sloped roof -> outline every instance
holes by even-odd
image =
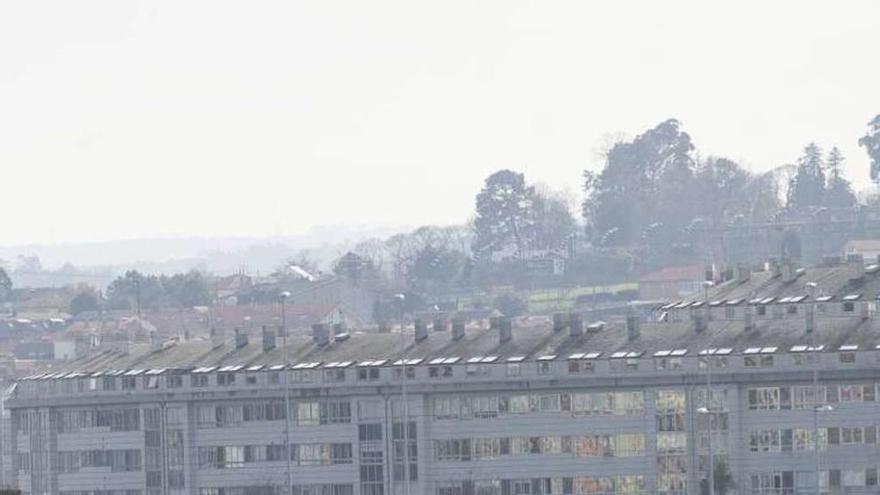
[[[688,349],[691,356],[706,348],[731,347],[737,354],[747,348],[774,346],[785,352],[794,345],[823,344],[829,351],[845,344],[856,344],[867,350],[880,343],[880,319],[863,319],[856,317],[818,319],[814,338],[805,332],[803,316],[779,319],[756,319],[753,331],[745,332],[741,321],[711,321],[704,332],[696,332],[692,322],[661,323],[642,323],[639,337],[630,341],[623,323],[609,323],[596,333],[585,331],[581,336],[573,336],[566,330],[554,332],[549,322],[535,326],[514,326],[512,339],[501,343],[497,330],[468,328],[464,338],[457,341],[451,339],[451,332],[430,332],[427,339],[416,342],[411,331],[405,331],[402,340],[400,333],[373,333],[353,332],[348,339],[318,347],[309,335],[301,334],[278,340],[278,347],[264,353],[259,336],[252,336],[248,345],[237,349],[232,339],[215,348],[208,340],[188,341],[156,350],[147,345],[132,346],[127,354],[108,350],[62,365],[59,371],[96,371],[110,369],[153,368],[189,368],[203,366],[274,364],[305,362],[360,361],[376,359],[397,359],[401,354],[401,345],[405,346],[407,357],[428,360],[439,357],[459,357],[461,361],[478,356],[497,356],[500,362],[509,357],[520,356],[533,360],[544,355],[557,355],[560,359],[577,352],[601,352],[604,358],[618,351],[644,352],[648,356],[659,350]]]
[[[880,293],[880,270],[868,270],[863,273],[856,263],[841,263],[832,265],[822,265],[805,269],[792,280],[786,280],[782,275],[774,276],[772,271],[753,272],[748,281],[742,282],[731,280],[717,286],[710,291],[709,296],[710,300],[725,300],[775,297],[777,299],[783,297],[808,295],[812,292],[809,283],[816,283],[815,296],[827,295],[840,296],[859,293],[874,297]]]
[[[880,239],[857,239],[848,241],[845,245],[847,249],[851,248],[857,250],[880,250]]]

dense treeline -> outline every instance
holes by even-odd
[[[372,239],[360,243],[334,263],[331,270],[337,276],[386,296],[377,303],[376,314],[386,316],[400,310],[386,294],[404,291],[409,309],[454,302],[460,293],[473,296],[475,287],[525,285],[551,275],[555,284],[578,284],[625,279],[643,268],[678,261],[699,261],[706,253],[697,253],[697,246],[707,247],[700,234],[737,222],[754,223],[771,222],[781,214],[810,214],[822,208],[853,208],[859,202],[843,172],[844,157],[835,146],[826,153],[815,143],[808,143],[796,161],[763,173],[753,173],[727,157],[701,156],[693,140],[677,120],[669,119],[633,138],[614,142],[602,156],[602,162],[583,172],[580,186],[585,194],[577,218],[572,212],[573,203],[565,194],[531,182],[522,173],[505,169],[489,174],[475,199],[474,217],[467,225],[446,227],[427,226],[385,239]],[[197,271],[169,276],[152,276],[130,271],[115,280],[106,290],[107,305],[113,308],[185,307],[210,303],[211,296],[205,276]],[[868,124],[868,132],[858,140],[870,158],[872,179],[880,181],[880,114]],[[510,313],[521,310],[517,302],[506,296],[495,298],[495,305]],[[88,293],[75,301],[77,310],[93,308],[98,300]],[[0,269],[0,298],[11,290],[10,278]],[[565,268],[557,273],[551,262],[555,258],[565,258]],[[315,270],[305,258],[296,264]]]

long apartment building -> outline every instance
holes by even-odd
[[[781,273],[741,274],[700,298],[666,304],[648,322],[632,317],[618,323],[584,322],[576,315],[555,317],[552,322],[496,320],[490,329],[466,327],[462,321],[422,325],[402,333],[340,333],[318,324],[311,335],[235,334],[232,338],[168,343],[141,352],[107,351],[69,364],[63,369],[23,379],[7,391],[6,406],[11,412],[14,480],[24,494],[83,495],[571,495],[702,494],[746,494],[879,493],[880,335],[874,307],[880,284],[877,267],[849,264]]]

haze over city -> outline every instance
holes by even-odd
[[[840,148],[847,159],[843,169],[858,190],[868,186],[868,157],[857,143],[880,104],[876,42],[877,2],[707,2],[701,1],[551,2],[195,2],[90,2],[32,1],[0,4],[0,159],[4,172],[0,209],[5,212],[0,245],[37,244],[174,236],[281,236],[305,233],[314,225],[403,226],[461,224],[473,216],[474,197],[491,171],[506,167],[525,173],[529,180],[566,191],[579,208],[583,169],[598,171],[604,160],[598,155],[618,136],[634,137],[668,118],[678,118],[702,154],[727,156],[756,172],[795,162],[807,141]]]

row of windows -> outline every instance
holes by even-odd
[[[93,450],[71,451],[61,451],[57,453],[56,469],[60,473],[76,473],[82,469],[95,468],[110,468],[111,472],[142,471],[142,460],[141,451],[136,449],[118,449],[116,450]],[[31,472],[33,468],[33,462],[37,456],[29,453],[17,453],[15,458],[16,470],[24,472]]]
[[[795,429],[776,429],[758,430],[750,432],[749,447],[751,452],[785,452],[814,450],[813,429]],[[818,442],[820,450],[830,446],[864,444],[877,444],[877,426],[856,426],[854,427],[823,427],[818,429]]]
[[[286,420],[285,402],[281,400],[273,400],[237,405],[221,405],[199,406],[197,410],[197,422],[200,427],[228,427],[240,425],[244,422]],[[351,423],[351,401],[339,400],[322,400],[320,401],[296,401],[291,403],[291,420],[294,424],[302,426],[307,425],[342,424]]]
[[[435,495],[594,495],[638,495],[644,493],[645,487],[644,477],[640,475],[618,475],[616,476],[547,478],[499,480],[501,479],[439,481],[435,482]]]
[[[64,409],[56,412],[56,432],[61,433],[72,433],[93,428],[108,428],[112,431],[135,431],[140,429],[140,410],[136,408],[116,408],[112,409],[100,408],[86,408],[82,409]],[[19,431],[26,433],[27,424],[19,423]]]
[[[285,491],[284,486],[280,485],[263,485],[259,486],[202,488],[199,491],[199,495],[284,495]],[[353,484],[297,484],[291,486],[290,495],[353,495]],[[96,493],[93,495],[104,495]]]
[[[457,419],[492,418],[502,415],[522,414],[543,412],[550,413],[570,413],[574,415],[641,415],[644,411],[644,392],[603,392],[601,393],[562,393],[465,396],[443,396],[434,398],[434,419]]]
[[[846,384],[821,386],[805,385],[777,387],[766,387],[752,388],[748,390],[749,410],[777,410],[800,409],[811,409],[819,405],[829,403],[851,403],[872,402],[876,400],[877,395],[875,385],[871,384]]]
[[[773,471],[772,472],[754,473],[749,476],[750,486],[750,493],[757,495],[781,495],[786,494],[809,495],[816,494],[816,471]],[[831,490],[836,491],[842,489],[868,487],[878,487],[878,471],[875,467],[867,469],[845,470],[833,469],[819,472],[818,484],[821,493],[827,493]]]
[[[97,489],[95,490],[61,490],[57,493],[60,495],[142,495],[142,491],[138,489],[125,489],[117,490]]]
[[[645,455],[645,436],[639,432],[630,434],[517,437],[435,440],[435,457],[437,461],[463,461],[496,459],[501,456],[539,454],[549,455],[556,454],[569,454],[580,457],[624,457]]]
[[[202,447],[198,448],[199,464],[200,468],[210,468],[223,469],[244,467],[244,464],[285,460],[285,444],[280,444],[265,445]],[[306,466],[340,464],[352,464],[352,445],[348,443],[316,443],[314,444],[291,444],[289,450],[290,460],[297,465]]]

